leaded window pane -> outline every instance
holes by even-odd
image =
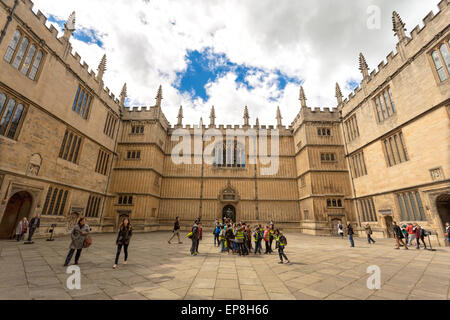
[[[15,138],[16,132],[21,118],[23,113],[24,107],[22,104],[19,104],[16,109],[15,113],[12,119],[11,123],[7,136],[8,138],[13,139]]]
[[[42,50],[41,52],[40,50],[37,54],[30,72],[29,77],[31,80],[35,80],[36,75],[39,69],[39,67],[41,63],[43,56]]]
[[[14,68],[18,69],[23,59],[26,52],[27,46],[28,48],[29,41],[27,38],[23,38],[19,49],[12,65]]]
[[[444,44],[440,47],[440,51],[442,56],[444,60],[444,63],[446,67],[448,72],[450,72],[450,56],[447,45],[445,44]]]
[[[10,99],[7,105],[2,117],[0,121],[0,135],[4,135],[6,131],[6,129],[11,118],[12,113],[16,104],[16,102],[14,99]]]
[[[9,63],[11,62],[12,58],[17,47],[17,45],[21,37],[21,32],[17,30],[16,30],[5,53],[4,60]]]

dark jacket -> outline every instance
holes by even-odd
[[[401,229],[398,225],[395,225],[393,228],[393,232],[395,237],[399,239],[403,239],[404,237],[403,233]]]
[[[194,224],[191,231],[192,233],[192,240],[198,240],[199,238],[199,229],[197,224]]]
[[[116,245],[129,245],[132,235],[132,228],[131,226],[129,227],[123,227],[119,230],[116,242]]]
[[[353,227],[350,225],[348,225],[347,228],[348,235],[354,235]]]
[[[372,235],[373,234],[372,230],[370,226],[365,226],[365,230],[367,235]]]
[[[35,229],[40,227],[40,218],[39,218],[33,217],[35,218],[32,218],[29,224],[30,229]]]
[[[174,232],[180,229],[180,225],[178,220],[176,222],[175,220],[174,226],[173,232],[174,230]]]

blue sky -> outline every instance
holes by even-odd
[[[74,38],[80,41],[90,44],[94,44],[101,48],[103,48],[103,43],[96,33],[95,31],[96,30],[79,27],[78,26],[73,35]],[[58,19],[57,17],[53,15],[49,15],[48,17],[48,21],[55,23],[62,29],[64,29],[64,25],[66,21]]]

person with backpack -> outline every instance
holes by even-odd
[[[414,227],[416,242],[416,249],[420,249],[420,242],[419,242],[421,239],[423,246],[424,244],[424,249],[428,249],[424,240],[425,235],[425,231],[420,225],[416,224],[415,223]]]
[[[374,243],[377,241],[373,240],[372,235],[373,233],[371,228],[368,222],[365,226],[365,231],[367,235],[367,239],[370,246],[371,243],[376,244]]]
[[[214,241],[214,246],[220,247],[220,238],[219,238],[221,230],[219,222],[217,220],[215,227],[213,231]]]
[[[393,222],[392,222],[393,226],[393,231],[396,242],[397,247],[396,245],[395,249],[400,249],[400,244],[402,244],[405,248],[407,251],[408,249],[407,245],[403,240],[405,237],[401,229],[394,220]]]
[[[172,240],[175,236],[175,234],[178,238],[178,244],[182,244],[182,243],[180,239],[180,224],[179,217],[176,217],[176,219],[174,225],[172,237],[171,237],[168,242],[170,245]]]
[[[123,247],[124,251],[124,265],[128,264],[127,263],[128,257],[128,249],[129,245],[132,235],[132,227],[129,218],[125,218],[120,225],[118,235],[116,240],[117,250],[115,261],[115,264],[113,265],[113,269],[117,269],[118,261]]]
[[[284,264],[283,258],[287,261],[285,262],[289,264],[290,262],[285,253],[284,254],[284,249],[287,244],[287,240],[285,236],[277,229],[276,231],[275,229],[276,248],[278,248],[278,251],[280,260],[279,264]]]
[[[72,230],[71,235],[71,240],[70,249],[65,261],[64,266],[68,266],[76,249],[75,261],[75,265],[78,265],[79,261],[82,251],[82,249],[86,247],[86,241],[90,232],[90,227],[86,224],[86,220],[83,216]]]

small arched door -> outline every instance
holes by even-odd
[[[222,218],[223,220],[227,219],[231,219],[234,222],[236,222],[236,210],[234,206],[232,205],[228,205],[223,208]]]
[[[0,239],[9,239],[13,237],[15,233],[15,229],[19,221],[25,217],[29,218],[32,205],[32,196],[27,192],[18,192],[11,197],[7,205],[2,219],[0,223]]]

